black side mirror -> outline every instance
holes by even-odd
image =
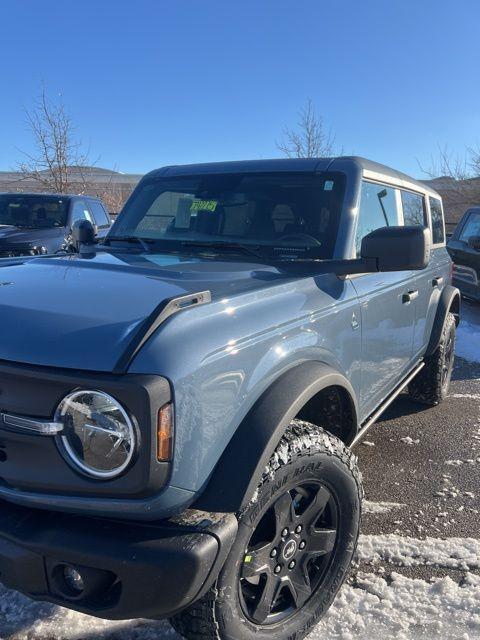
[[[376,261],[376,270],[381,272],[417,270],[423,269],[429,264],[431,244],[429,230],[422,226],[392,226],[390,227],[383,227],[373,231],[363,238],[361,246],[361,260]]]
[[[79,220],[75,222],[72,228],[72,236],[73,244],[78,252],[81,245],[85,245],[90,246],[95,244],[96,238],[96,234],[95,229],[92,223],[86,219],[84,220]]]
[[[431,247],[430,232],[425,226],[392,226],[390,227],[383,227],[373,231],[363,238],[361,246],[361,257],[356,259],[335,259],[331,260],[293,259],[282,264],[282,269],[287,272],[292,271],[315,269],[318,274],[333,273],[339,276],[382,272],[420,270],[425,268],[429,264]]]
[[[480,236],[471,236],[468,240],[468,246],[473,249],[480,252]]]

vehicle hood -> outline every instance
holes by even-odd
[[[223,261],[165,255],[114,254],[98,252],[83,256],[73,255],[37,258],[0,265],[0,360],[39,365],[97,371],[112,371],[132,340],[140,324],[154,312],[161,303],[170,298],[210,290],[213,300],[267,286],[282,277],[274,267],[243,261],[227,260]]]
[[[0,249],[4,246],[9,246],[18,245],[25,246],[38,244],[39,242],[58,237],[61,233],[61,228],[21,228],[13,226],[0,226]]]

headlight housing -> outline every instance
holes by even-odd
[[[55,421],[63,423],[63,429],[58,439],[65,457],[76,468],[89,476],[100,479],[110,479],[118,476],[129,466],[135,453],[136,443],[135,429],[131,419],[120,403],[111,396],[101,391],[79,390],[68,394],[60,403],[55,414]]]

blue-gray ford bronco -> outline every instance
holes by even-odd
[[[460,303],[458,290],[451,286],[451,261],[446,250],[442,202],[437,193],[402,173],[360,158],[294,159],[174,166],[154,171],[140,181],[103,243],[96,242],[90,222],[76,228],[79,253],[1,260],[0,265],[0,580],[28,596],[108,619],[167,618],[185,638],[297,640],[305,636],[330,606],[349,569],[356,546],[361,512],[361,477],[351,448],[404,389],[415,400],[434,406],[446,397],[451,376]]]

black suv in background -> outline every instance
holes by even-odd
[[[2,193],[0,197],[0,258],[55,253],[62,250],[72,250],[72,229],[75,222],[87,219],[93,224],[99,239],[104,238],[111,225],[111,220],[104,205],[99,199],[87,196],[47,194],[21,194]]]
[[[480,206],[467,210],[455,230],[447,245],[447,248],[454,263],[453,280],[453,284],[458,287],[463,295],[474,300],[480,301]]]

